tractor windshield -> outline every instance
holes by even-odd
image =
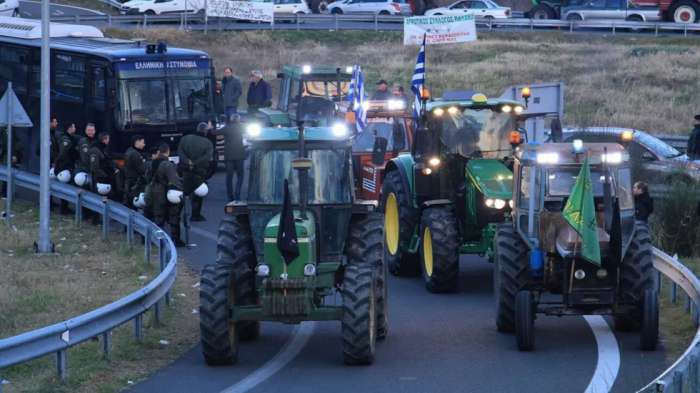
[[[478,156],[489,158],[501,158],[509,155],[511,149],[508,139],[509,132],[514,129],[514,120],[509,114],[493,111],[489,109],[476,109],[451,107],[458,111],[446,110],[440,120],[441,130],[440,136],[442,145],[452,154],[458,154],[467,158]]]
[[[253,150],[251,160],[251,170],[248,202],[254,204],[282,204],[284,195],[284,179],[288,179],[291,197],[294,204],[299,204],[299,181],[298,172],[292,168],[292,161],[298,157],[298,149],[280,149],[278,150]],[[308,204],[344,204],[351,203],[350,155],[348,149],[310,149],[307,156],[312,160],[313,166],[309,171],[308,190]]]
[[[408,150],[407,139],[407,132],[403,122],[399,121],[392,122],[387,119],[387,121],[377,121],[369,122],[363,131],[356,136],[353,142],[353,152],[358,153],[372,152],[374,148],[376,138],[385,138],[387,141],[387,151],[403,151]]]
[[[561,167],[547,170],[547,194],[554,197],[563,196],[569,196],[579,173],[581,167]],[[631,177],[629,168],[621,168],[617,170],[610,170],[611,190],[613,196],[619,196],[621,209],[625,209],[633,207],[633,199],[631,191]],[[604,179],[603,172],[599,169],[591,168],[591,178],[595,197],[603,197],[603,189]]]

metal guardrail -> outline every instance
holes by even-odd
[[[53,180],[50,184],[50,192],[52,197],[67,201],[75,205],[75,219],[78,226],[82,221],[82,208],[86,208],[102,215],[102,238],[107,239],[112,221],[126,226],[126,240],[129,245],[133,244],[135,232],[141,234],[144,240],[144,263],[150,263],[153,245],[159,248],[160,274],[144,287],[114,302],[79,316],[48,326],[0,340],[0,369],[47,355],[55,352],[58,373],[62,380],[67,376],[66,351],[71,347],[98,336],[102,336],[102,349],[105,357],[109,359],[112,343],[111,335],[113,329],[132,320],[135,338],[140,342],[143,338],[143,315],[149,310],[153,310],[156,323],[160,321],[162,299],[168,306],[170,302],[169,292],[176,278],[177,256],[176,249],[170,237],[156,225],[138,213],[120,204],[106,199],[96,194]],[[27,172],[12,170],[15,186],[35,191],[39,191],[39,176]],[[7,169],[0,166],[0,180],[7,180]]]
[[[359,14],[276,14],[274,23],[252,23],[248,21],[213,17],[206,18],[199,12],[198,14],[132,15],[83,15],[52,17],[52,21],[61,22],[86,23],[111,26],[122,24],[138,24],[144,27],[154,24],[170,23],[184,26],[195,22],[204,30],[326,30],[330,28],[336,30],[403,30],[404,16],[396,15]],[[656,35],[666,32],[682,33],[685,37],[690,33],[700,32],[700,23],[689,24],[666,22],[639,22],[618,20],[594,20],[572,21],[532,19],[523,18],[495,19],[477,18],[476,25],[479,30],[489,30],[507,28],[524,30],[567,30],[571,32],[583,29],[616,33],[620,31],[645,32]]]
[[[637,392],[639,393],[665,392],[684,393],[695,393],[700,391],[700,329],[698,329],[691,343],[682,356],[678,359],[656,379]],[[697,329],[700,316],[700,280],[686,267],[675,258],[655,248],[653,250],[654,266],[658,272],[660,286],[662,276],[667,277],[671,282],[669,289],[671,302],[675,304],[678,302],[678,290],[679,286],[685,293],[685,308],[692,316]]]

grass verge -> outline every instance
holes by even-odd
[[[143,246],[126,247],[124,235],[115,233],[106,241],[102,241],[99,228],[86,223],[78,230],[70,217],[53,216],[51,223],[53,240],[56,244],[57,255],[37,257],[33,252],[33,243],[37,230],[37,210],[30,205],[20,204],[15,207],[14,232],[3,226],[0,232],[0,337],[6,337],[61,321],[109,303],[143,286],[158,273],[155,254],[150,264],[143,263]],[[112,337],[113,349],[111,360],[103,359],[100,340],[90,341],[72,348],[67,353],[69,378],[63,383],[56,375],[55,356],[51,355],[23,364],[0,370],[0,380],[6,380],[3,392],[117,392],[143,378],[177,358],[196,342],[197,315],[191,313],[197,306],[197,290],[193,286],[199,279],[182,263],[178,268],[178,277],[171,294],[171,307],[164,307],[160,326],[156,326],[151,313],[144,317],[144,343],[139,345],[133,337],[133,325],[129,323],[114,330]]]

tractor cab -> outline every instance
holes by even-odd
[[[649,225],[635,220],[629,155],[622,145],[614,143],[584,143],[581,139],[570,143],[525,144],[517,148],[514,161],[513,224],[499,226],[495,239],[494,291],[497,299],[496,325],[501,332],[515,332],[519,350],[532,350],[534,346],[533,322],[537,313],[556,316],[575,315],[612,315],[616,330],[640,330],[640,345],[643,350],[654,350],[658,335],[658,297],[654,281]]]
[[[368,101],[365,129],[358,130],[353,140],[352,151],[357,193],[361,199],[370,200],[378,200],[384,175],[386,163],[400,154],[410,153],[413,137],[413,124],[412,115],[406,107],[406,101],[392,99],[384,101]]]
[[[337,119],[342,119],[347,108],[347,96],[352,75],[352,67],[343,66],[303,65],[285,65],[282,70],[277,76],[280,82],[277,109],[262,108],[259,112],[265,125],[286,127],[294,125],[299,121],[303,121],[308,127],[319,126],[331,126]]]

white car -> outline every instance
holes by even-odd
[[[274,14],[308,14],[313,13],[305,0],[266,0],[262,1],[258,0],[251,0],[254,1],[258,1],[267,3],[274,2]]]
[[[19,9],[19,0],[0,0],[0,16],[5,16],[16,17],[20,16]]]
[[[407,0],[341,0],[328,4],[327,11],[332,14],[357,13],[369,13],[383,15],[410,15],[411,13],[410,6]]]
[[[511,17],[511,9],[508,7],[503,7],[490,0],[460,0],[448,6],[431,9],[425,12],[425,16],[436,16],[445,15],[449,16],[458,15],[470,15],[487,19],[506,19]]]
[[[158,15],[170,13],[180,13],[185,12],[192,13],[196,13],[204,10],[204,0],[132,0],[121,5],[127,14],[141,14]]]

